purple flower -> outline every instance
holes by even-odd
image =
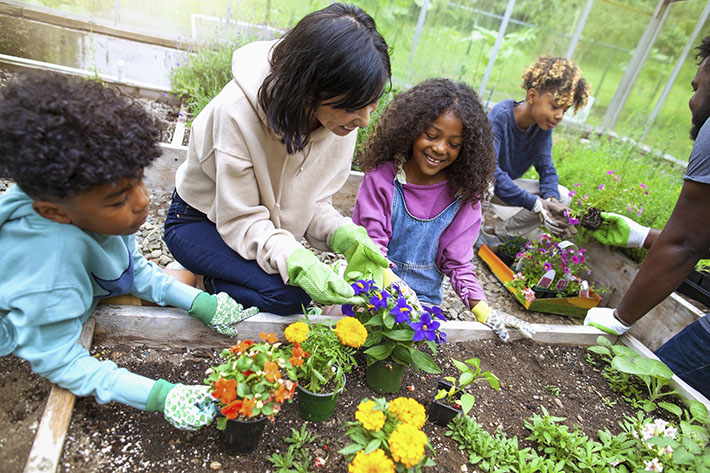
[[[387,306],[387,299],[391,296],[385,291],[377,291],[376,294],[371,297],[369,302],[376,312],[377,311]]]
[[[571,225],[575,225],[579,223],[579,220],[577,218],[571,217],[569,218],[569,222]]]
[[[357,295],[369,292],[373,289],[376,288],[374,280],[365,280],[361,279],[351,285],[354,291],[354,294]]]
[[[576,195],[576,191],[572,190],[568,192],[568,196],[571,197],[575,195]]]
[[[539,253],[543,255],[547,253],[547,250],[544,248],[539,248]]]
[[[582,185],[582,183],[576,183],[572,186],[577,187],[583,186]]]
[[[549,262],[545,262],[543,266],[543,269],[546,271],[550,271],[548,270],[552,269],[552,265]]]
[[[405,296],[400,295],[397,299],[396,305],[389,311],[395,318],[395,322],[398,323],[410,322],[410,314],[412,310],[411,306],[408,305]]]
[[[445,332],[440,331],[436,333],[435,342],[437,344],[443,343],[447,341],[447,336]]]
[[[412,340],[416,342],[425,340],[432,341],[436,338],[436,331],[439,327],[440,323],[436,321],[433,321],[429,313],[426,312],[421,315],[419,322],[413,322],[409,324],[414,331],[415,332]]]
[[[613,175],[615,172],[615,170],[610,170],[605,173],[608,175]]]
[[[584,200],[588,199],[588,194],[584,194],[583,198]]]
[[[580,264],[580,258],[576,255],[572,255],[570,258],[571,262],[574,264]]]
[[[605,184],[600,184],[598,187],[599,190],[603,190],[605,188]]]
[[[637,216],[641,216],[641,215],[643,212],[643,206],[640,206],[640,207],[637,213]]]
[[[348,304],[344,304],[341,308],[342,313],[350,317],[354,317],[355,315],[354,309],[353,309],[352,305]]]
[[[570,272],[569,268],[567,266],[563,265],[562,264],[562,268],[565,274],[569,274]]]
[[[439,306],[425,306],[424,308],[427,313],[429,313],[429,315],[439,319],[446,322],[446,318],[443,313]]]

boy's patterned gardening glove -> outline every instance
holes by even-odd
[[[238,333],[237,329],[231,326],[260,312],[257,307],[251,307],[246,309],[240,304],[230,297],[227,293],[221,292],[215,296],[204,292],[196,296],[188,313],[191,316],[200,320],[211,329],[218,333],[231,337],[235,337]]]
[[[403,280],[398,276],[389,267],[383,271],[383,288],[387,289],[392,286],[397,286],[406,299],[408,304],[418,311],[421,312],[423,308],[414,290]]]
[[[471,310],[478,321],[490,327],[503,342],[509,342],[510,338],[506,326],[515,328],[519,331],[521,335],[527,338],[531,338],[536,333],[530,324],[511,315],[504,312],[492,309],[486,301],[480,300]]]
[[[389,267],[389,263],[377,246],[369,237],[365,228],[351,223],[338,227],[330,239],[330,245],[334,252],[345,255],[348,263],[345,273],[346,280],[353,282],[359,279],[373,279],[378,288],[383,288],[382,274],[384,269]]]
[[[555,200],[538,198],[532,211],[538,214],[543,225],[551,233],[556,236],[562,236],[569,225],[569,223],[564,215],[565,206],[564,206]]]
[[[358,305],[363,303],[363,297],[355,297],[353,288],[338,274],[329,266],[319,261],[315,254],[303,247],[294,251],[287,259],[287,269],[291,284],[302,288],[315,302],[331,305],[336,304],[351,304]]]
[[[601,212],[601,217],[603,221],[600,227],[591,234],[601,243],[609,246],[642,248],[647,236],[650,231],[649,227],[642,226],[633,220],[624,216],[614,213]]]
[[[210,424],[213,420],[217,412],[215,403],[208,386],[190,386],[170,383],[160,378],[153,386],[146,402],[146,411],[163,412],[165,419],[176,428],[183,430],[197,430]]]
[[[622,324],[615,315],[615,309],[609,308],[602,308],[596,307],[588,310],[587,314],[584,321],[584,325],[593,326],[603,331],[612,335],[622,335],[632,327]]]

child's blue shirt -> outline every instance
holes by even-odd
[[[11,353],[29,361],[34,372],[80,396],[93,395],[99,403],[117,401],[144,410],[148,395],[155,381],[130,372],[110,361],[98,361],[77,342],[83,325],[102,297],[130,293],[140,298],[188,310],[200,290],[180,283],[146,260],[135,247],[135,236],[110,236],[87,232],[73,225],[56,223],[40,216],[32,208],[33,200],[15,185],[0,197],[0,320],[5,329],[0,331],[0,347],[6,348],[0,355]]]
[[[558,187],[558,175],[552,159],[552,130],[542,130],[535,123],[525,130],[520,129],[514,119],[514,107],[516,103],[512,100],[504,100],[495,105],[491,110],[488,115],[494,134],[494,144],[496,156],[496,168],[494,173],[495,183],[495,195],[511,206],[517,206],[532,210],[535,204],[537,197],[517,186],[513,181],[526,173],[530,167],[534,166],[539,175],[540,189],[540,196],[544,198],[549,197],[560,198]]]

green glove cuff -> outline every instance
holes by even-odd
[[[202,321],[205,325],[209,325],[214,317],[218,306],[218,301],[217,297],[206,292],[202,292],[196,296],[188,313],[189,315]]]
[[[330,242],[330,246],[333,251],[338,254],[344,254],[355,241],[358,241],[361,237],[369,238],[366,229],[353,223],[349,223],[338,227],[331,237]]]
[[[148,396],[146,403],[146,410],[150,412],[164,412],[165,402],[168,394],[176,385],[163,379],[158,379],[155,383]]]
[[[294,282],[302,272],[306,271],[306,267],[312,265],[314,261],[318,261],[316,256],[310,251],[304,248],[299,248],[291,253],[287,259],[287,272],[292,285]]]

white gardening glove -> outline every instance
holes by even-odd
[[[537,213],[544,227],[550,231],[554,236],[560,236],[564,234],[569,225],[568,219],[564,215],[565,206],[550,198],[544,200],[538,197],[532,211]]]
[[[486,301],[480,300],[471,310],[478,321],[490,327],[498,336],[503,342],[507,342],[511,339],[505,326],[516,328],[521,335],[527,338],[531,338],[536,333],[530,324],[507,313],[493,309],[488,305]]]
[[[588,310],[587,314],[584,321],[584,325],[592,326],[613,335],[622,335],[632,327],[622,324],[615,315],[615,309],[611,308],[602,308],[596,307]]]
[[[629,218],[615,213],[602,212],[601,217],[603,221],[600,227],[591,234],[601,243],[608,246],[625,247],[642,248],[645,241],[651,229],[641,225]]]

